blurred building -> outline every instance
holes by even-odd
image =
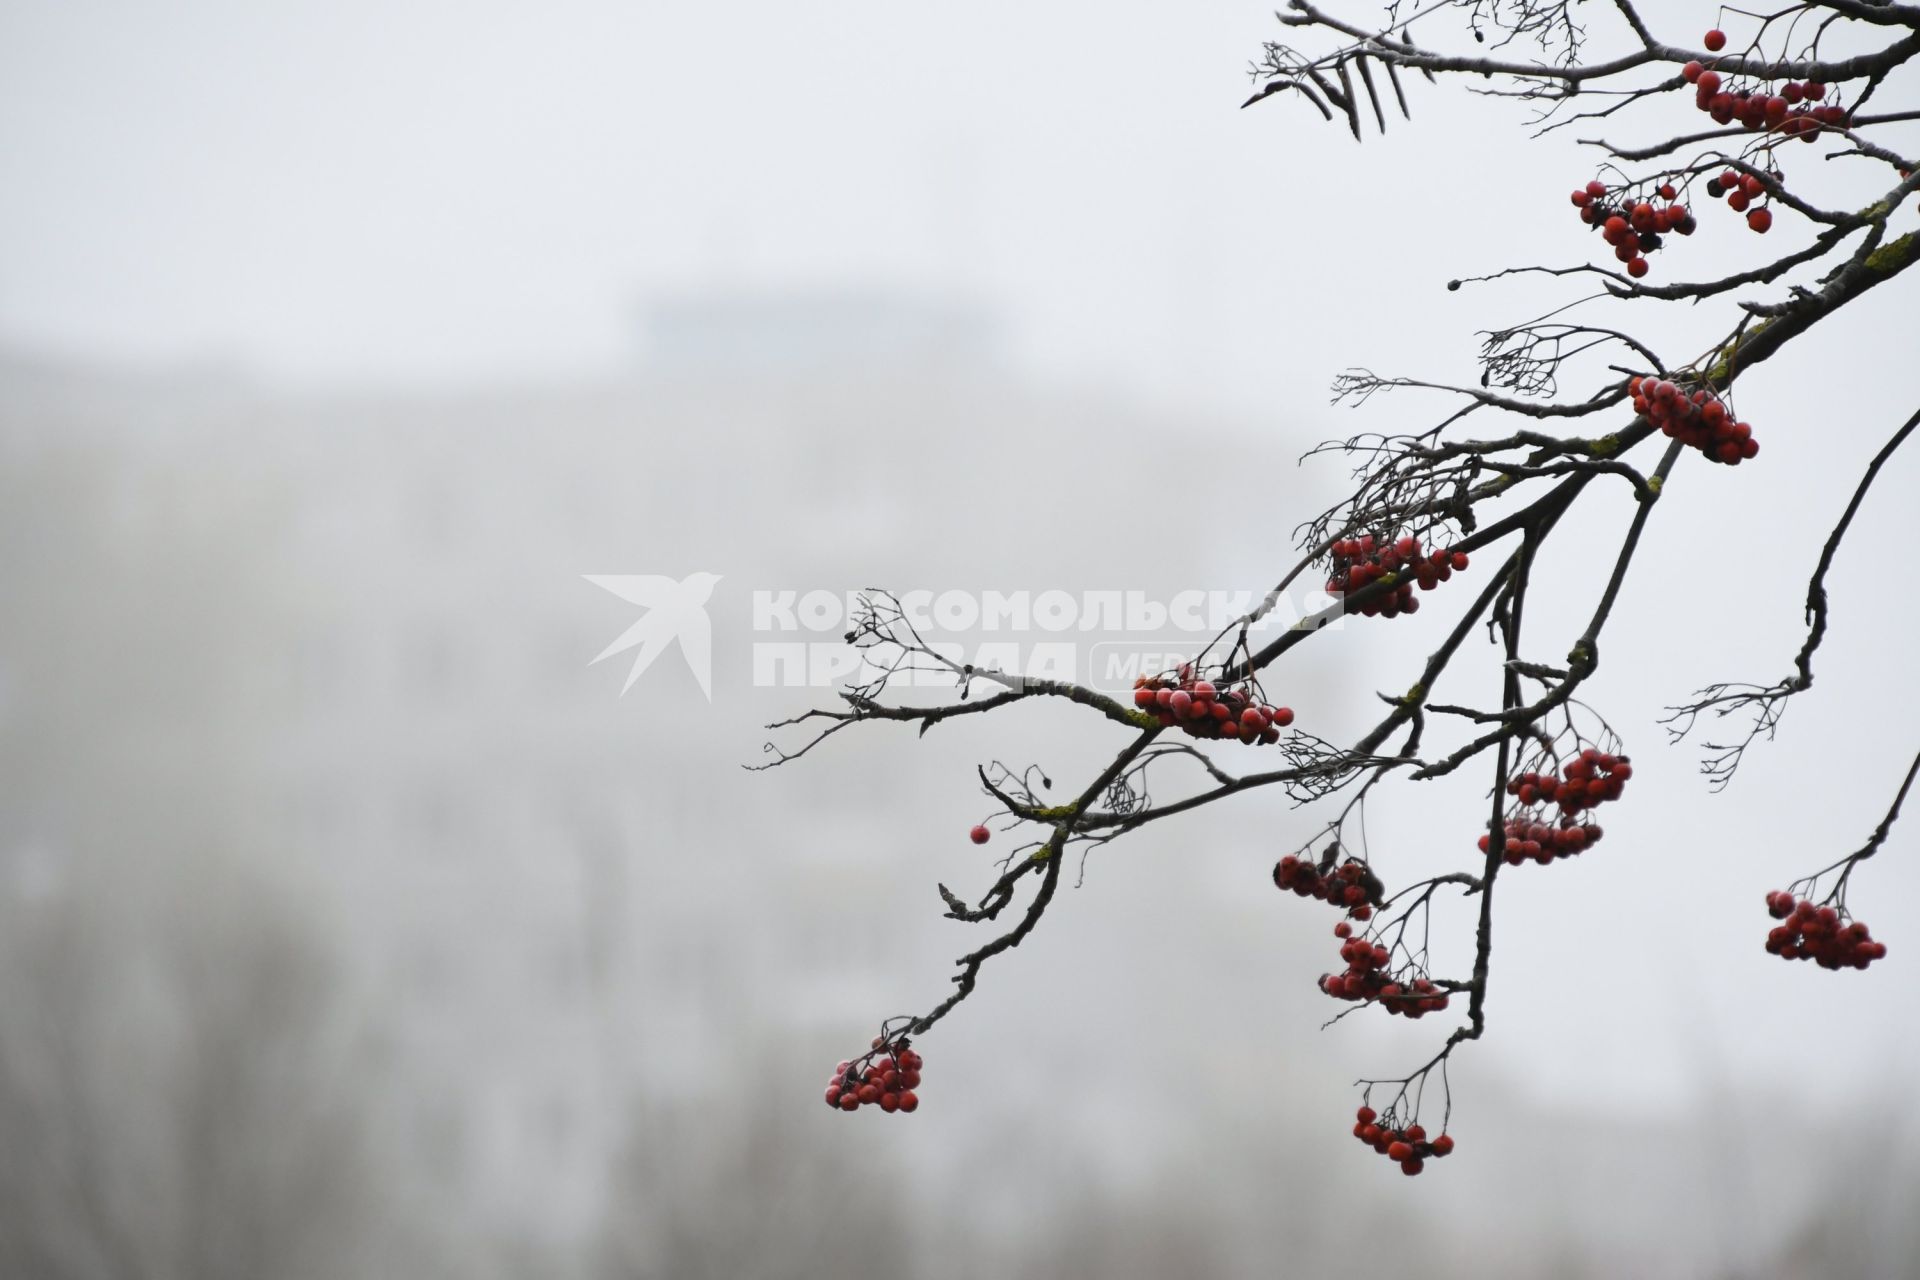
[[[898,850],[926,840],[923,805],[978,807],[965,772],[904,755],[892,735],[836,744],[825,777],[735,775],[759,754],[760,723],[823,701],[824,691],[747,689],[747,588],[888,583],[1041,589],[1085,582],[1084,549],[1061,535],[1053,490],[1071,484],[1077,509],[1132,511],[1123,572],[1098,585],[1163,587],[1191,565],[1191,530],[1164,539],[1140,505],[1153,451],[1199,458],[1230,447],[1228,429],[1024,384],[992,361],[998,338],[985,312],[935,298],[805,294],[679,298],[648,310],[645,369],[620,384],[471,394],[287,394],[218,373],[148,376],[11,358],[0,384],[0,462],[19,502],[7,514],[19,547],[0,656],[0,733],[29,777],[47,723],[68,717],[70,745],[8,818],[7,857],[80,839],[92,798],[71,779],[106,776],[152,798],[154,825],[201,821],[298,888],[341,935],[359,982],[382,1011],[393,1087],[383,1128],[413,1161],[420,1204],[518,1225],[552,1242],[578,1238],[592,1223],[630,1099],[698,1096],[715,1083],[697,1066],[772,1035],[861,1036],[909,990],[926,1004],[942,995],[955,941],[938,920],[929,867]],[[708,709],[672,653],[623,702],[621,662],[586,664],[632,617],[582,573],[723,571],[735,593],[715,599],[717,697]],[[851,768],[863,779],[859,807],[811,797]],[[129,678],[93,687],[75,643]],[[153,827],[111,826],[99,838],[141,846]],[[927,482],[958,469],[981,477],[972,493]],[[127,635],[125,610],[173,622]],[[31,678],[57,661],[71,681]]]

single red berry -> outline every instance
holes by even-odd
[[[1725,47],[1727,38],[1724,32],[1718,29],[1712,29],[1706,33],[1703,42],[1706,49],[1715,52],[1719,51]]]
[[[898,1094],[898,1107],[900,1111],[910,1113],[917,1109],[918,1103],[917,1095],[911,1089]]]
[[[1408,1176],[1415,1176],[1421,1173],[1425,1164],[1420,1158],[1406,1158],[1399,1163],[1404,1174]]]
[[[1694,83],[1698,81],[1704,70],[1703,65],[1697,60],[1691,60],[1683,66],[1682,74],[1684,79],[1689,83]]]
[[[1397,1162],[1410,1160],[1412,1154],[1412,1148],[1406,1141],[1395,1141],[1389,1145],[1387,1154],[1389,1158]]]
[[[1716,71],[1706,70],[1700,74],[1696,82],[1697,93],[1702,97],[1710,97],[1718,92],[1722,79]]]
[[[982,844],[987,843],[991,835],[990,829],[984,824],[977,824],[970,830],[970,838],[974,844]]]
[[[1451,1153],[1454,1147],[1454,1141],[1450,1135],[1443,1133],[1433,1140],[1431,1144],[1434,1156],[1443,1157]]]
[[[1757,233],[1765,233],[1770,229],[1772,222],[1771,210],[1763,207],[1750,210],[1747,215],[1747,221],[1750,229]]]
[[[1635,279],[1645,276],[1648,272],[1649,266],[1647,259],[1640,256],[1636,256],[1626,264],[1628,274]]]
[[[1370,1124],[1377,1118],[1377,1114],[1371,1107],[1361,1106],[1356,1113],[1358,1122],[1363,1125]]]

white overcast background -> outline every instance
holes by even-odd
[[[1292,528],[1341,492],[1343,460],[1297,458],[1330,436],[1425,426],[1445,403],[1410,391],[1336,409],[1326,387],[1346,367],[1470,382],[1478,331],[1538,316],[1582,287],[1531,280],[1445,291],[1448,278],[1592,255],[1566,195],[1596,170],[1581,136],[1640,141],[1701,127],[1685,94],[1535,139],[1523,105],[1406,78],[1415,116],[1362,143],[1286,96],[1240,111],[1271,6],[1140,4],[101,4],[0,4],[0,736],[16,785],[0,779],[11,1144],[0,1214],[22,1275],[167,1275],[1252,1275],[1417,1264],[1437,1275],[1920,1276],[1912,1114],[1920,826],[1903,826],[1854,878],[1851,903],[1891,953],[1869,972],[1829,974],[1766,956],[1764,895],[1865,841],[1919,745],[1906,566],[1915,460],[1890,463],[1829,575],[1834,615],[1813,686],[1719,796],[1655,721],[1712,679],[1777,680],[1799,646],[1805,581],[1864,464],[1913,408],[1914,288],[1877,290],[1738,384],[1763,452],[1736,470],[1684,458],[1653,517],[1586,695],[1627,740],[1637,773],[1593,853],[1501,877],[1487,1037],[1454,1064],[1456,1155],[1411,1181],[1351,1140],[1352,1080],[1416,1067],[1453,1023],[1353,1017],[1323,1032],[1331,913],[1274,894],[1266,874],[1321,818],[1259,793],[1116,843],[926,1044],[925,1106],[911,1119],[828,1115],[818,1088],[880,1015],[930,1007],[971,935],[941,918],[934,881],[977,893],[995,872],[964,831],[988,812],[973,765],[1037,761],[1066,790],[1118,744],[1111,725],[1066,707],[843,735],[785,770],[751,775],[768,720],[805,710],[821,691],[751,687],[752,589],[1263,590],[1289,565]],[[1472,586],[1455,583],[1415,619],[1362,620],[1295,651],[1267,682],[1316,733],[1354,735],[1407,683]],[[586,665],[634,616],[581,574],[718,572],[712,704],[670,653],[622,699],[623,662]],[[1386,789],[1368,811],[1370,848],[1390,884],[1465,865],[1482,816],[1487,769]],[[1582,627],[1633,503],[1598,483],[1534,576],[1528,654],[1557,662]],[[236,1017],[240,1044],[267,1044],[297,1004],[330,1057],[187,1054],[195,1018],[293,932],[329,977]],[[1810,234],[1787,212],[1763,242],[1723,208],[1698,208],[1701,233],[1653,259],[1657,282],[1740,270]],[[1682,365],[1737,316],[1725,299],[1688,308],[1616,304],[1611,315]],[[851,306],[890,322],[962,313],[976,342],[864,349],[807,309]],[[1786,152],[1787,180],[1830,208],[1859,207],[1889,181],[1820,147]],[[222,1104],[258,1072],[310,1103],[318,1070],[337,1121],[295,1124],[276,1102],[243,1127]],[[692,306],[739,322],[687,364],[672,322]],[[1665,39],[1696,42],[1713,5],[1642,5]],[[1438,968],[1466,976],[1467,917],[1436,914]],[[1454,695],[1486,694],[1490,649],[1464,650]],[[1609,7],[1581,5],[1598,55],[1618,45]],[[176,938],[213,939],[203,968],[168,969]],[[169,1062],[180,1087],[134,1086],[140,1062]],[[64,1061],[85,1063],[79,1098],[51,1090]],[[1890,110],[1920,87],[1910,72],[1880,90]],[[316,1135],[364,1126],[351,1156]]]

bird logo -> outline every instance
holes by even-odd
[[[632,604],[642,606],[647,612],[590,662],[590,666],[630,649],[639,648],[621,692],[622,697],[668,645],[676,640],[703,693],[710,702],[711,624],[704,608],[721,576],[698,571],[679,581],[660,575],[582,575],[586,580]]]

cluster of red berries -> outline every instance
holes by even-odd
[[[1418,540],[1409,535],[1390,542],[1368,535],[1336,541],[1331,548],[1333,572],[1325,587],[1330,595],[1344,597],[1382,579],[1398,580],[1403,570],[1408,578],[1398,589],[1369,600],[1357,610],[1365,616],[1393,617],[1418,611],[1419,602],[1414,586],[1426,592],[1468,567],[1469,557],[1463,552],[1436,548],[1424,552]]]
[[[1773,218],[1771,209],[1765,206],[1750,207],[1753,201],[1766,194],[1766,185],[1758,175],[1729,169],[1704,184],[1709,197],[1717,199],[1724,196],[1729,207],[1736,212],[1744,212],[1751,230],[1762,235],[1770,229]]]
[[[1372,1108],[1363,1106],[1358,1109],[1356,1123],[1353,1130],[1355,1137],[1398,1164],[1405,1175],[1412,1176],[1422,1173],[1426,1158],[1444,1158],[1454,1150],[1454,1141],[1450,1135],[1443,1133],[1429,1140],[1425,1128],[1417,1123],[1401,1128],[1379,1123],[1380,1118]]]
[[[888,1043],[876,1037],[873,1052],[860,1059],[840,1062],[825,1091],[827,1106],[850,1112],[867,1105],[876,1105],[885,1113],[914,1112],[920,1104],[915,1090],[920,1082],[923,1058],[903,1039]]]
[[[1343,974],[1323,974],[1317,983],[1323,992],[1338,999],[1353,1001],[1377,1001],[1390,1013],[1417,1019],[1428,1013],[1445,1010],[1449,1003],[1448,994],[1422,975],[1406,983],[1395,981],[1388,971],[1390,953],[1384,945],[1353,935],[1351,926],[1343,920],[1334,927],[1335,936],[1342,939],[1340,954],[1349,966]]]
[[[1788,891],[1769,892],[1766,899],[1770,915],[1785,922],[1769,931],[1765,950],[1787,959],[1813,960],[1826,969],[1854,968],[1863,969],[1886,954],[1886,944],[1872,939],[1867,926],[1859,920],[1843,924],[1835,906],[1816,906],[1811,900],[1797,899]]]
[[[1515,866],[1529,860],[1545,865],[1559,858],[1572,856],[1598,842],[1604,834],[1600,825],[1576,821],[1581,812],[1606,801],[1619,799],[1633,771],[1629,758],[1587,747],[1565,765],[1559,775],[1529,771],[1518,774],[1507,782],[1506,790],[1523,808],[1509,817],[1504,824],[1503,861]],[[1557,825],[1532,806],[1558,805],[1559,815]],[[1477,844],[1483,855],[1491,849],[1491,836],[1482,833]]]
[[[1280,740],[1280,731],[1293,723],[1294,713],[1290,708],[1268,705],[1257,699],[1250,685],[1219,691],[1212,682],[1197,678],[1191,663],[1182,665],[1174,675],[1142,676],[1135,680],[1134,706],[1157,716],[1162,727],[1177,727],[1193,737],[1212,739],[1237,739],[1245,743],[1275,744]]]
[[[1600,826],[1592,823],[1578,824],[1565,820],[1559,826],[1540,821],[1537,815],[1522,814],[1505,821],[1502,859],[1508,864],[1517,866],[1530,859],[1544,866],[1559,857],[1572,856],[1598,842],[1604,834]],[[1479,850],[1484,854],[1490,850],[1490,835],[1482,834],[1479,838]]]
[[[1570,816],[1605,801],[1620,799],[1625,783],[1633,776],[1629,757],[1586,748],[1563,768],[1561,777],[1529,771],[1509,780],[1506,790],[1524,805],[1539,803],[1558,803],[1563,813]]]
[[[1666,435],[1699,450],[1708,460],[1733,465],[1756,456],[1760,448],[1748,423],[1736,421],[1724,402],[1708,389],[1698,387],[1689,395],[1681,386],[1663,379],[1634,377],[1628,382],[1634,411],[1646,417]]]
[[[1666,203],[1657,207],[1651,200],[1631,198],[1624,190],[1615,196],[1605,184],[1596,180],[1573,192],[1571,199],[1584,223],[1598,228],[1632,278],[1645,276],[1650,268],[1645,255],[1661,248],[1666,233],[1692,234],[1698,225],[1685,204],[1676,203],[1677,192],[1671,184],[1663,184],[1652,194]]]
[[[1759,86],[1735,89],[1726,86],[1720,73],[1695,60],[1684,65],[1682,76],[1695,87],[1697,108],[1711,116],[1717,124],[1728,125],[1737,122],[1750,131],[1770,131],[1812,143],[1825,126],[1844,127],[1849,115],[1844,105],[1823,103],[1829,87],[1818,81],[1788,82],[1772,92]],[[1709,43],[1710,51],[1720,47]]]
[[[1345,907],[1351,918],[1363,921],[1370,919],[1375,905],[1380,899],[1384,888],[1365,864],[1352,858],[1324,872],[1313,861],[1288,854],[1279,860],[1272,873],[1276,887],[1303,897],[1312,897]]]

